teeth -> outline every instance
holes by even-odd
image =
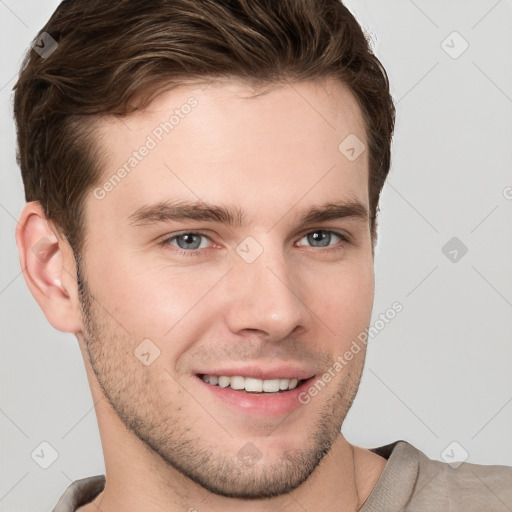
[[[265,380],[261,381],[262,383],[262,391],[267,392],[278,392],[279,390],[280,379],[272,379],[270,380]]]
[[[234,376],[230,378],[230,384],[231,388],[236,390],[240,390],[244,389],[245,384],[245,380],[244,377],[238,376]]]
[[[294,389],[298,384],[298,379],[290,379],[289,384],[289,389]]]
[[[284,390],[288,389],[289,381],[289,379],[280,379],[279,384],[279,388],[280,390]]]
[[[222,388],[224,388],[230,385],[230,377],[225,376],[222,376],[218,377],[218,385]],[[209,381],[210,376],[206,375],[205,376],[208,383]]]
[[[263,390],[263,380],[247,377],[246,378],[240,377],[243,382],[242,386],[246,391],[255,392],[262,392]],[[239,377],[236,377],[237,380]],[[233,387],[233,384],[230,386]],[[241,389],[239,388],[234,388],[237,389]],[[268,391],[270,390],[266,390],[264,391]],[[232,380],[233,382],[233,377]],[[265,381],[268,382],[270,381]]]
[[[202,380],[211,384],[220,386],[221,388],[225,388],[229,386],[233,389],[238,390],[244,390],[248,392],[257,392],[276,393],[280,391],[291,390],[297,387],[300,381],[299,379],[271,379],[263,380],[249,377],[237,376],[227,376],[203,375]]]

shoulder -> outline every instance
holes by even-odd
[[[497,465],[485,465],[463,462],[443,462],[431,459],[419,450],[409,445],[418,455],[418,477],[415,492],[415,503],[430,502],[444,506],[451,506],[450,510],[479,511],[483,510],[508,511],[512,508],[512,467]]]
[[[512,467],[496,465],[482,465],[464,462],[445,462],[431,459],[412,445],[404,441],[399,441],[390,445],[372,450],[388,459],[387,466],[383,472],[381,486],[389,487],[393,486],[401,488],[401,503],[403,510],[412,512],[431,511],[472,512],[492,510],[498,512],[512,510]]]
[[[78,508],[90,502],[103,490],[105,483],[105,475],[97,475],[95,476],[89,477],[74,481],[68,487],[53,510],[52,512],[75,512]]]

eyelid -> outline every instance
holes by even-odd
[[[338,248],[340,243],[342,243],[350,243],[350,236],[346,233],[337,229],[319,228],[309,228],[297,236],[299,241],[307,235],[316,232],[322,232],[334,234],[340,238],[341,242],[332,246],[316,248],[311,246],[314,249],[322,249],[325,251]],[[162,246],[170,246],[170,242],[182,235],[188,234],[199,235],[203,236],[215,244],[214,240],[205,231],[190,229],[188,230],[182,230],[165,236],[158,244]],[[185,250],[175,246],[172,246],[179,254],[194,255],[199,255],[212,248],[211,247],[200,249]]]
[[[309,229],[305,231],[299,236],[299,240],[303,238],[310,233],[321,232],[333,234],[339,237],[341,241],[340,243],[350,243],[350,236],[343,231],[337,229],[319,228],[312,228],[314,229]],[[337,245],[328,246],[322,249],[326,250],[330,249],[334,249],[340,244],[335,244]],[[314,248],[316,247],[311,247]]]
[[[187,234],[202,235],[210,239],[212,237],[208,235],[206,231],[198,230],[194,229],[190,229],[188,230],[183,230],[169,234],[164,236],[165,240],[167,240],[181,236]]]
[[[170,242],[175,239],[183,235],[187,234],[200,235],[211,241],[209,242],[215,243],[212,238],[205,232],[201,230],[195,230],[192,229],[188,230],[181,230],[181,231],[166,235],[158,242],[159,245],[164,246],[171,246]],[[196,254],[209,249],[210,248],[203,249],[185,250],[175,246],[173,246],[179,253]]]

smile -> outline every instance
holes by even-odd
[[[273,394],[294,389],[302,383],[303,379],[291,378],[259,379],[250,377],[238,376],[222,376],[204,374],[199,376],[203,381],[212,385],[224,388],[228,387],[234,390],[243,391],[250,393],[254,393]]]

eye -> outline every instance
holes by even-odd
[[[176,247],[184,252],[191,252],[197,250],[208,248],[208,244],[204,241],[212,241],[209,237],[202,233],[198,232],[182,232],[184,233],[177,234],[167,238],[161,242],[159,242],[163,245],[171,245]]]
[[[193,255],[200,254],[202,249],[208,249],[212,241],[210,237],[201,232],[191,231],[187,232],[182,232],[168,237],[161,241],[159,245],[166,246],[174,246],[180,253]],[[348,238],[342,234],[331,230],[315,230],[307,233],[301,240],[306,239],[308,244],[312,247],[321,248],[329,247],[334,248],[338,244],[335,242],[343,241],[348,242]],[[301,246],[305,244],[299,243]]]
[[[333,240],[336,241],[336,239],[347,242],[349,240],[342,234],[334,231],[328,230],[317,230],[307,233],[301,240],[306,239],[309,244],[313,247],[330,247],[334,246],[331,243]]]

